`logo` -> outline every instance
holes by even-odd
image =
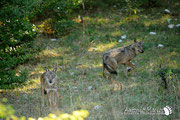
[[[139,114],[154,115],[164,115],[168,116],[172,114],[172,107],[168,106],[165,107],[160,109],[157,109],[149,107],[139,109],[133,108],[126,108],[123,113],[124,114],[131,114],[132,115]]]
[[[167,106],[163,108],[164,110],[164,114],[167,116],[171,114],[172,114],[172,108],[169,106]]]

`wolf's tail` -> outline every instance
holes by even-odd
[[[104,57],[103,59],[103,65],[107,70],[109,72],[112,74],[113,74],[117,75],[117,71],[115,70],[109,65],[105,62]]]

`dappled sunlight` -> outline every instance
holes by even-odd
[[[140,16],[141,15],[132,15],[128,17],[126,17],[123,19],[125,23],[126,22],[137,21]]]
[[[111,80],[113,89],[115,91],[119,91],[120,89],[120,91],[124,90],[125,87],[124,84],[116,80]]]
[[[82,64],[84,65],[80,65],[76,66],[76,68],[85,69],[83,68],[88,68],[89,67],[86,63],[86,65]]]
[[[79,16],[75,18],[74,17],[73,22],[77,23],[81,23],[82,22],[80,16]]]
[[[120,82],[117,80],[111,80],[112,86],[114,91],[120,91],[118,90],[123,91],[126,89],[133,88],[131,87],[135,87],[139,84],[135,83],[132,83],[128,85],[123,84],[125,83]]]
[[[103,52],[111,48],[115,45],[116,45],[116,42],[110,42],[112,43],[104,44],[99,44],[93,47],[91,47],[87,50],[92,52],[94,51],[101,52]]]
[[[151,26],[149,25],[160,24],[165,24],[163,23],[168,22],[166,21],[172,17],[169,15],[164,15],[160,18],[152,20],[148,19],[147,21],[144,21],[144,25],[147,27]]]
[[[94,23],[96,20],[96,18],[92,18],[92,17],[87,16],[83,18],[85,22],[86,21],[88,23]]]
[[[4,94],[5,97],[7,95],[7,91],[9,93],[12,93],[12,95],[18,97],[21,93],[25,94],[23,93],[28,94],[33,94],[33,90],[34,90],[38,91],[35,89],[39,89],[38,92],[40,92],[40,79],[38,78],[36,79],[31,79],[31,81],[28,81],[25,83],[29,85],[27,85],[22,87],[18,87],[14,89],[10,90],[6,90],[0,89],[0,93]]]
[[[84,21],[88,22],[86,23],[91,23],[96,24],[94,23],[99,24],[105,25],[106,23],[106,25],[111,22],[109,18],[99,18],[87,16],[85,16],[84,19]],[[77,21],[77,20],[76,19],[76,21]]]
[[[29,73],[29,77],[32,79],[36,79],[37,78],[42,74],[43,74],[44,70],[35,70],[37,71],[33,71]],[[39,67],[39,69],[40,69],[40,68]]]
[[[114,37],[118,36],[122,34],[122,31],[120,29],[119,31],[115,31],[111,33],[111,36]]]
[[[33,92],[33,90],[39,89],[38,92],[40,93],[40,78],[39,77],[35,79],[30,79],[32,80],[26,83],[30,85],[28,85],[18,88],[16,88],[12,91],[18,94],[20,93],[18,92],[22,92],[28,94],[32,94]]]
[[[98,61],[99,62],[95,62],[92,60],[84,61],[85,60],[81,59],[77,62],[80,63],[82,63],[81,60],[82,62],[83,60],[83,65],[78,65],[77,68],[85,69],[86,68],[97,68],[102,66],[102,63]]]
[[[40,55],[48,57],[57,57],[61,55],[56,52],[58,51],[52,50],[45,50],[41,52]]]
[[[102,67],[102,63],[97,63],[92,66],[95,68],[97,68]]]
[[[126,86],[126,88],[130,88],[135,87],[139,84],[135,83],[131,83],[130,85]]]
[[[82,69],[89,68],[93,68],[91,67],[96,68],[102,67],[102,63],[94,63],[96,64],[89,63],[91,64],[87,63],[82,64],[84,65],[79,65],[75,67],[78,68]]]
[[[179,68],[178,67],[178,59],[176,58],[179,58],[179,54],[176,52],[168,52],[170,53],[163,55],[165,56],[159,56],[159,60],[158,58],[155,62],[159,67],[160,64],[165,67],[165,66],[168,67],[175,69]]]
[[[96,22],[103,24],[108,24],[110,20],[107,18],[100,18],[96,20],[98,21]]]
[[[123,24],[127,24],[129,22],[138,21],[138,19],[142,16],[138,15],[132,15],[128,17],[122,17],[119,22],[114,23],[113,26],[116,27],[117,27]]]

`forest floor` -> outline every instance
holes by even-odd
[[[58,66],[57,75],[59,79],[59,109],[61,112],[70,113],[75,110],[84,109],[89,111],[89,120],[141,120],[139,119],[148,120],[171,120],[180,119],[180,83],[179,79],[180,75],[179,71],[174,73],[180,66],[180,50],[179,31],[180,27],[173,26],[173,28],[167,28],[170,23],[176,25],[180,23],[179,16],[173,16],[170,14],[165,14],[163,9],[153,9],[147,13],[139,13],[128,15],[122,11],[112,9],[108,11],[99,11],[84,16],[84,23],[78,24],[76,28],[73,29],[71,33],[65,36],[61,36],[54,41],[47,37],[39,36],[36,40],[35,45],[43,48],[39,55],[34,58],[27,63],[19,66],[19,70],[26,68],[29,72],[29,78],[27,85],[21,88],[17,88],[13,90],[7,90],[2,94],[0,96],[8,99],[8,104],[12,105],[16,112],[15,115],[19,116],[34,117],[39,117],[40,115],[41,96],[40,87],[40,76],[44,71],[45,66],[53,70],[52,64],[56,62]],[[107,79],[103,78],[102,73],[102,56],[105,51],[115,48],[130,45],[136,37],[139,42],[144,36],[144,53],[139,55],[131,61],[137,66],[134,71],[128,74],[128,78],[125,77],[121,65],[119,65],[118,71],[118,75],[113,77],[111,82]],[[164,84],[161,78],[158,74],[160,70],[165,70],[168,83],[168,89],[164,89]],[[158,111],[162,111],[165,106],[170,106],[172,109],[172,114],[168,116],[156,113]],[[44,117],[49,113],[46,100],[45,112],[43,114]],[[125,39],[121,38],[123,35],[127,35]],[[155,32],[155,34],[150,34],[150,32]],[[159,68],[161,63],[162,69]],[[119,42],[120,38],[123,42]],[[159,46],[160,43],[164,47]],[[168,18],[172,20],[169,22]],[[145,111],[143,113],[139,111]]]

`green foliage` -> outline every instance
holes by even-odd
[[[1,78],[0,89],[11,89],[16,87],[19,86],[25,85],[25,80],[26,82],[28,74],[27,70],[23,70],[18,73],[17,72],[16,70],[11,70],[7,71],[4,71],[0,73],[0,76],[4,76]]]
[[[42,24],[38,26],[39,30],[41,34],[54,34],[54,30],[52,29],[53,27],[52,28],[53,24],[53,20],[50,18],[46,20],[42,23]]]
[[[2,104],[7,102],[7,99],[5,98],[1,99],[0,100],[0,119],[4,119],[8,117],[9,116],[13,115],[14,114],[14,110],[10,105],[6,105]]]
[[[43,0],[38,10],[36,10],[36,19],[43,19],[41,20],[47,19],[39,26],[40,28],[42,33],[49,34],[55,34],[53,33],[59,34],[63,34],[70,31],[73,27],[73,25],[72,16],[75,10],[75,9],[79,9],[82,2],[81,0],[54,0],[56,1]]]
[[[132,8],[147,7],[145,8],[150,7],[148,8],[153,7],[160,6],[164,5],[161,0],[110,0],[112,1],[106,0],[85,0],[85,3],[86,7],[93,8],[103,8],[107,7],[112,6],[116,8],[116,7],[120,8],[119,7],[121,8],[126,7]],[[163,1],[163,2],[167,4],[167,0]]]
[[[56,31],[56,33],[61,34],[69,32],[73,27],[74,23],[72,20],[69,20],[63,19],[58,21],[54,24],[54,28]]]
[[[15,83],[15,84],[19,82],[21,83],[26,80],[25,79],[27,74],[21,74],[20,72],[20,76],[16,76],[16,71],[15,69],[18,64],[21,64],[31,58],[36,50],[30,48],[32,45],[34,39],[38,31],[38,30],[35,25],[31,24],[29,18],[31,16],[33,9],[34,5],[36,5],[32,3],[36,0],[28,1],[30,0],[26,0],[12,1],[14,0],[6,1],[4,0],[1,2],[0,15],[4,17],[0,17],[0,60],[1,58],[0,65],[1,66],[0,73],[0,78],[2,82],[0,84],[0,88],[7,88],[7,86],[11,87],[11,85],[9,84]]]
[[[48,18],[50,17],[54,19],[60,19],[70,17],[70,16],[73,11],[73,9],[78,8],[81,3],[80,0],[57,0],[51,1],[47,0],[43,0],[40,7],[37,11],[39,11],[36,13],[44,18]]]
[[[64,113],[58,114],[54,114],[50,113],[48,116],[43,118],[44,117],[39,117],[38,120],[83,120],[88,117],[89,113],[87,110],[80,110],[78,111],[73,111],[73,113],[71,114]],[[6,97],[5,99],[4,97],[0,102],[0,119],[9,120],[9,119],[14,120],[26,120],[26,117],[23,116],[19,118],[14,115],[14,111],[15,112],[13,108],[9,105],[6,105],[2,104],[7,102],[7,101]],[[28,120],[36,120],[35,118],[29,117]]]

